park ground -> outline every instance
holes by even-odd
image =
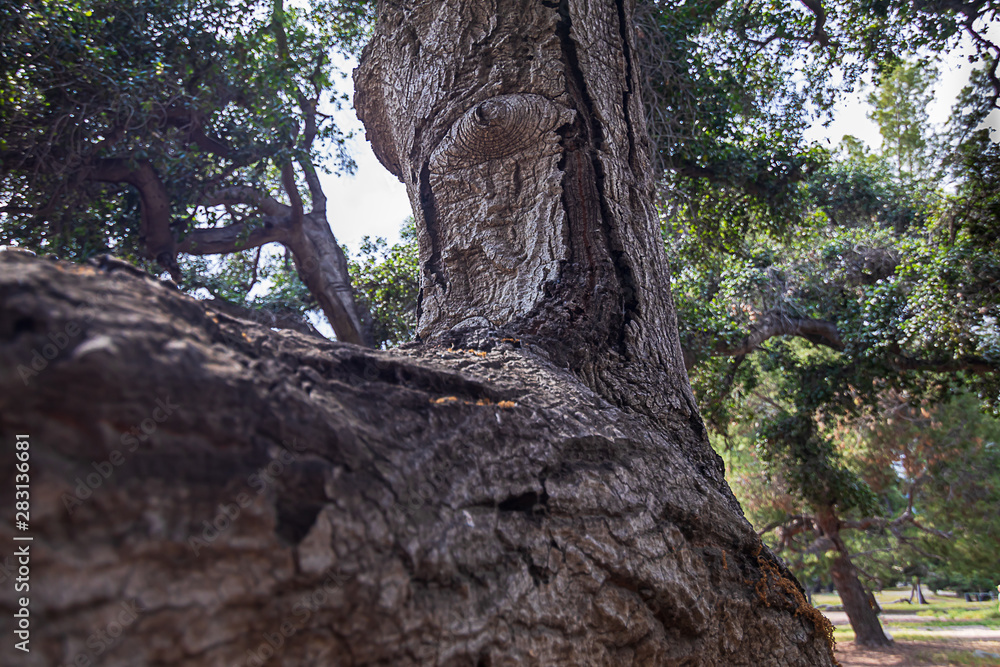
[[[894,640],[893,646],[879,649],[867,649],[854,644],[854,636],[836,593],[813,595],[812,601],[835,625],[836,656],[844,667],[892,666],[897,667],[957,666],[978,667],[1000,667],[1000,615],[996,602],[966,602],[963,597],[950,592],[932,593],[924,587],[924,594],[930,605],[908,604],[909,588],[889,589],[875,594],[882,611],[880,621]]]

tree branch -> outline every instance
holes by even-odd
[[[312,202],[312,213],[325,215],[327,210],[327,198],[322,188],[314,166],[311,161],[300,159],[298,161],[303,171]],[[305,115],[304,132],[300,147],[302,151],[307,153],[311,148],[318,130],[316,119],[317,100],[311,100],[300,94],[299,104]]]
[[[272,242],[288,243],[291,235],[289,218],[277,219],[265,216],[262,225],[252,227],[242,222],[224,227],[194,229],[176,246],[177,251],[193,255],[226,254],[257,247]]]
[[[893,357],[890,362],[895,368],[901,371],[921,371],[945,373],[952,373],[963,371],[978,375],[982,375],[1000,370],[997,364],[980,357],[965,356],[957,359],[919,359],[907,356],[901,352],[898,345],[892,348]]]
[[[286,217],[294,215],[292,207],[284,204],[260,191],[248,186],[231,186],[214,191],[206,196],[200,204],[205,207],[211,207],[238,204],[252,205],[263,214],[274,217]]]
[[[217,297],[204,302],[212,309],[227,316],[250,321],[273,328],[294,330],[326,340],[307,320],[297,314],[270,310],[265,308],[259,309],[250,308]]]
[[[743,356],[755,350],[771,338],[778,336],[796,336],[805,338],[811,342],[839,351],[844,349],[844,345],[836,325],[830,321],[807,318],[793,318],[780,311],[770,311],[764,315],[738,345],[732,347],[721,344],[714,349],[713,356]]]
[[[293,225],[300,225],[304,215],[304,208],[302,199],[296,183],[293,163],[289,160],[283,164],[281,173],[282,183],[283,187],[288,195],[291,203],[291,213]]]
[[[135,166],[133,161],[120,158],[100,160],[86,171],[84,177],[90,180],[104,182],[127,183],[139,189],[141,204],[141,223],[140,242],[144,243],[148,254],[167,270],[176,282],[182,278],[175,259],[175,246],[171,226],[171,203],[167,189],[149,161],[141,161]]]
[[[815,20],[813,36],[813,40],[824,48],[829,46],[830,42],[830,37],[825,28],[826,18],[826,13],[820,0],[800,0],[801,4],[807,7],[815,16]]]

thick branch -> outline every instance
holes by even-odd
[[[896,368],[901,371],[919,371],[945,373],[966,372],[978,375],[996,372],[1000,369],[997,364],[980,357],[965,356],[957,359],[919,359],[908,356],[897,351],[891,363]]]
[[[826,13],[820,0],[800,0],[800,2],[810,10],[815,16],[815,20],[813,36],[813,41],[819,44],[823,47],[829,46],[830,38],[828,33],[825,28],[826,18]]]
[[[302,199],[296,183],[293,163],[289,159],[282,167],[281,175],[283,188],[285,189],[291,203],[291,212],[292,220],[294,225],[300,225],[304,214],[304,208]]]
[[[718,345],[713,352],[713,356],[740,356],[748,354],[756,349],[769,339],[778,336],[796,336],[805,338],[817,345],[822,345],[839,351],[845,348],[835,323],[824,320],[808,318],[793,318],[779,311],[770,311],[751,330],[749,334],[737,345],[733,347],[722,345]]]
[[[295,313],[278,312],[265,309],[253,309],[221,299],[217,297],[212,300],[205,302],[209,307],[225,315],[257,323],[270,328],[287,329],[298,331],[305,334],[324,338],[307,320]]]
[[[293,208],[281,203],[277,200],[253,188],[246,186],[231,186],[213,192],[206,196],[202,202],[202,206],[209,207],[237,204],[252,205],[262,213],[268,216],[277,217],[287,217],[293,214]]]
[[[327,198],[322,188],[314,166],[309,160],[301,159],[298,161],[303,170],[306,182],[310,192],[313,213],[325,215],[327,210]],[[316,120],[317,112],[317,103],[315,99],[311,100],[300,94],[299,102],[305,116],[304,132],[299,148],[306,153],[310,150],[315,139],[318,129]]]
[[[119,158],[102,160],[87,171],[86,176],[89,180],[105,182],[127,183],[139,189],[141,201],[141,214],[142,228],[139,239],[144,244],[149,255],[157,260],[168,271],[175,280],[180,280],[180,271],[176,264],[174,241],[171,228],[171,213],[170,198],[165,186],[149,161],[144,161],[133,167],[133,161]]]
[[[176,251],[194,255],[226,254],[257,247],[272,242],[287,243],[290,237],[290,221],[286,218],[278,219],[270,217],[264,217],[262,225],[252,227],[242,222],[224,227],[192,230],[176,247]]]

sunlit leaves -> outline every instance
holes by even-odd
[[[413,219],[408,219],[401,231],[402,242],[390,247],[384,238],[364,237],[359,254],[349,260],[350,272],[356,295],[367,307],[373,318],[372,324],[373,336],[377,346],[391,347],[411,340],[415,337],[417,304],[419,289],[418,253]]]

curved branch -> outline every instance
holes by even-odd
[[[176,246],[177,251],[193,255],[226,254],[257,247],[272,242],[288,243],[291,236],[288,218],[279,219],[264,217],[263,225],[252,227],[244,223],[233,224],[225,227],[194,229]]]
[[[169,272],[175,281],[180,281],[180,271],[175,259],[175,245],[171,227],[171,203],[169,194],[164,184],[150,162],[146,161],[136,162],[121,158],[100,160],[85,172],[85,176],[88,180],[104,182],[127,183],[139,190],[141,203],[141,223],[140,242],[144,243],[148,254]]]
[[[805,338],[811,342],[839,351],[844,349],[844,345],[835,323],[829,321],[809,318],[793,318],[779,311],[770,311],[751,330],[749,334],[734,348],[719,344],[713,352],[713,356],[742,356],[748,354],[756,349],[769,339],[778,336],[796,336]]]
[[[815,21],[812,41],[814,41],[824,48],[830,45],[830,37],[825,28],[826,18],[826,13],[820,1],[818,0],[800,0],[801,4],[807,7],[815,16]]]
[[[231,186],[214,191],[205,197],[201,203],[204,207],[210,207],[237,204],[245,204],[254,206],[263,214],[274,217],[287,217],[293,214],[293,208],[284,204],[260,191],[248,186]]]

